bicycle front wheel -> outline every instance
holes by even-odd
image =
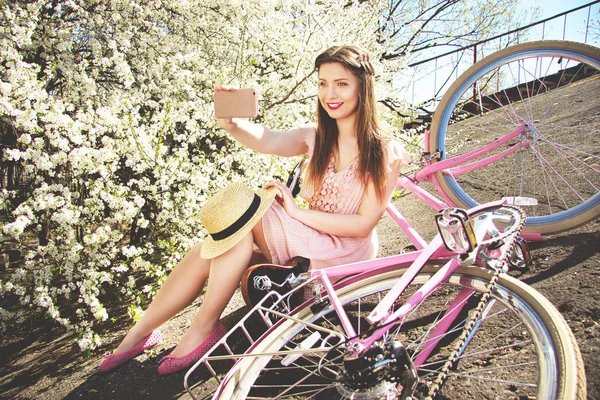
[[[434,177],[440,189],[451,202],[460,207],[468,208],[504,197],[514,198],[524,206],[529,217],[523,232],[548,234],[567,230],[600,216],[600,101],[597,96],[600,91],[600,49],[584,44],[560,41],[539,41],[509,47],[484,58],[465,71],[449,89],[436,110],[432,123],[428,144],[431,151],[441,150],[441,159],[451,158],[484,146],[523,126],[528,128],[495,152],[484,154],[487,158],[511,148],[516,151],[486,166],[472,164],[449,172],[437,172]]]
[[[582,361],[572,334],[559,312],[538,292],[519,281],[508,276],[501,276],[492,293],[493,300],[477,322],[478,326],[441,388],[441,398],[481,399],[512,398],[565,399],[585,399],[585,380]],[[295,349],[322,328],[342,332],[341,324],[333,307],[329,306],[315,313],[308,306],[295,314],[295,319],[286,320],[256,346],[250,357],[242,359],[234,377],[226,385],[221,398],[250,399],[362,399],[393,398],[398,394],[397,383],[388,381],[384,375],[366,385],[355,386],[344,378],[345,342],[325,353],[306,353],[292,363],[285,363],[286,351]],[[469,302],[476,303],[480,294],[485,291],[491,276],[488,271],[473,267],[461,269],[431,295],[425,299],[405,318],[392,327],[384,339],[385,343],[397,342],[403,345],[413,360],[424,350],[428,338],[457,293],[464,290],[474,293]],[[365,334],[368,326],[365,318],[407,269],[399,269],[351,284],[338,292],[345,311],[358,334]],[[417,367],[419,382],[417,390],[420,397],[427,397],[445,362],[458,345],[457,337],[473,309],[472,303],[467,305],[426,360]],[[414,293],[439,268],[427,265],[410,286],[407,295]],[[407,297],[403,295],[394,306],[395,310],[402,305]]]

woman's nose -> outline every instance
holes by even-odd
[[[337,97],[337,93],[334,86],[333,85],[329,87],[328,94],[328,98],[333,99]]]

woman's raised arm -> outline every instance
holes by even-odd
[[[259,124],[255,124],[243,119],[234,118],[232,119],[217,119],[219,125],[238,141],[245,146],[258,152],[280,156],[290,157],[308,153],[308,147],[304,140],[301,129],[295,129],[287,131],[275,131],[267,128]]]
[[[305,154],[308,150],[300,129],[295,129],[288,131],[277,131],[271,130],[259,124],[252,123],[244,119],[235,118],[216,119],[220,127],[225,130],[239,142],[245,146],[251,149],[262,153],[290,157]],[[215,91],[234,91],[238,89],[223,85],[215,87]]]

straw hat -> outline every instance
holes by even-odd
[[[277,193],[277,189],[273,187],[254,191],[244,183],[236,182],[220,190],[208,200],[199,213],[201,222],[209,234],[201,247],[201,256],[205,259],[211,259],[220,255],[230,249],[253,228],[271,204]]]

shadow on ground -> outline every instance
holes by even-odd
[[[563,236],[556,236],[540,242],[534,242],[530,243],[530,249],[537,259],[534,261],[541,265],[541,269],[534,275],[521,280],[530,285],[534,284],[560,274],[576,266],[591,260],[593,256],[600,253],[600,232],[583,232],[575,234],[567,234]],[[561,260],[551,265],[547,263],[550,253],[556,254],[556,252],[561,252]]]
[[[97,355],[87,357],[83,356],[74,345],[75,337],[58,329],[49,330],[41,325],[31,331],[21,339],[1,347],[2,357],[5,361],[0,368],[0,399],[93,399],[129,400],[145,398],[152,399],[191,399],[183,384],[185,371],[165,376],[158,374],[157,370],[160,360],[171,352],[182,333],[182,326],[187,326],[197,307],[196,302],[163,326],[163,343],[158,346],[158,350],[150,350],[121,367],[107,373],[99,373],[97,368],[102,359]],[[214,379],[204,367],[190,377],[190,386],[197,398],[202,399],[215,386]],[[226,327],[231,327],[239,321],[248,310],[242,305],[221,320]],[[120,336],[115,335],[111,341],[102,346],[108,350],[117,346]],[[34,394],[29,389],[34,386],[39,388]],[[125,326],[120,332],[125,332]]]

